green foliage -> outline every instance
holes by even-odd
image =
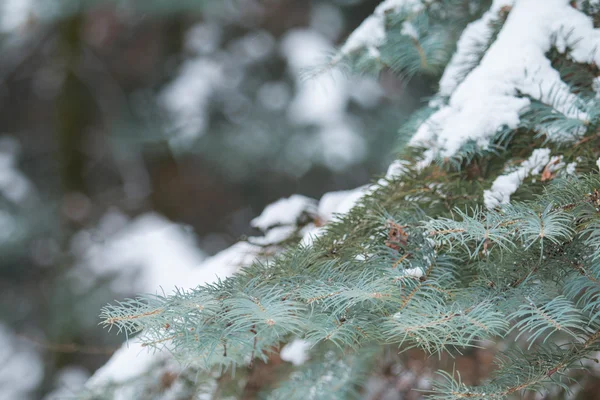
[[[468,214],[454,208],[445,216],[412,223],[406,215],[389,210],[387,214],[397,216],[397,222],[407,226],[408,240],[396,253],[385,244],[385,228],[375,237],[361,236],[358,244],[354,235],[360,226],[349,227],[359,209],[365,224],[382,225],[382,215],[368,206],[368,202],[386,203],[377,192],[344,218],[330,226],[329,233],[309,247],[291,249],[269,265],[255,264],[231,279],[187,292],[132,301],[118,307],[108,307],[104,310],[105,322],[130,332],[144,329],[143,341],[151,347],[170,343],[175,351],[203,359],[207,367],[220,365],[228,368],[245,362],[247,356],[266,358],[274,347],[291,335],[303,337],[314,344],[332,342],[343,352],[375,342],[396,344],[403,349],[418,347],[432,353],[476,345],[479,339],[527,335],[528,349],[559,335],[579,346],[595,333],[593,326],[597,315],[598,287],[582,292],[582,288],[597,281],[573,286],[587,277],[581,275],[575,282],[565,278],[582,272],[562,263],[552,264],[561,254],[554,255],[558,250],[584,252],[581,263],[587,266],[595,250],[588,247],[573,247],[572,242],[579,240],[583,244],[593,236],[583,227],[599,219],[598,215],[589,213],[590,188],[600,186],[600,178],[596,174],[555,183],[534,200],[488,211],[477,209]],[[500,272],[514,259],[525,260],[531,259],[509,276]],[[479,269],[485,267],[489,281],[476,275],[466,276],[461,270],[469,267]],[[345,239],[336,235],[336,252],[331,252],[332,237],[343,225],[346,231]],[[422,275],[413,273],[399,261],[403,258],[410,261],[404,265],[424,271]],[[573,189],[567,194],[559,189],[567,184]],[[395,192],[410,191],[401,186]],[[355,256],[367,252],[366,259]],[[510,330],[507,321],[514,321]],[[416,203],[431,202],[431,198]]]
[[[253,364],[255,357],[265,361],[287,341],[298,336],[313,345],[312,361],[293,373],[270,394],[272,398],[349,398],[361,391],[355,377],[364,375],[379,351],[390,346],[401,351],[416,347],[430,354],[450,353],[480,346],[484,340],[506,343],[507,350],[499,357],[499,368],[492,378],[477,388],[465,385],[458,374],[441,371],[433,386],[432,398],[447,399],[470,398],[501,399],[527,391],[541,391],[551,383],[569,391],[570,371],[581,366],[581,360],[600,349],[600,177],[595,163],[599,156],[597,100],[589,98],[591,80],[581,65],[565,62],[566,56],[557,52],[549,55],[581,101],[569,106],[587,113],[587,121],[566,116],[560,97],[546,103],[534,102],[523,112],[520,127],[501,129],[488,150],[469,142],[455,158],[422,165],[422,149],[405,148],[400,156],[408,163],[400,177],[378,180],[352,210],[324,227],[324,233],[308,246],[293,246],[269,263],[257,262],[227,280],[170,295],[133,300],[103,309],[104,323],[130,333],[142,331],[140,338],[147,346],[164,347],[188,358],[201,359],[207,370],[233,369]],[[391,32],[380,49],[382,63],[405,74],[438,73],[449,58],[459,33],[443,24],[462,20],[462,26],[481,11],[449,12],[452,1],[443,1],[414,16],[403,11],[386,15],[386,29]],[[512,202],[492,209],[482,209],[483,188],[489,188],[506,165],[518,165],[542,144],[557,158],[543,167],[540,177],[525,177]],[[408,121],[404,131],[414,131],[433,110],[427,106]],[[398,34],[400,25],[408,20],[416,27],[422,52],[408,35]],[[551,169],[559,163],[577,162],[577,174],[556,173]],[[567,149],[557,136],[575,139]],[[492,42],[506,15],[493,27]],[[480,52],[485,52],[490,43],[482,43]]]
[[[462,31],[468,23],[480,17],[483,12],[489,7],[490,1],[482,1],[470,3],[459,0],[442,0],[433,2],[423,1],[424,7],[416,11],[408,7],[400,7],[392,12],[385,12],[384,19],[385,40],[379,45],[376,53],[371,49],[359,48],[348,54],[344,54],[341,59],[335,58],[334,64],[341,62],[351,70],[361,73],[370,72],[378,72],[385,68],[389,68],[397,73],[410,77],[420,74],[440,76],[455,50],[457,41]],[[410,26],[410,32],[405,29],[406,25]]]

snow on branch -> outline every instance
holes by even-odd
[[[545,54],[554,46],[561,52],[566,53],[573,61],[581,63],[600,63],[600,54],[596,50],[600,42],[600,30],[594,29],[591,19],[570,5],[569,0],[546,0],[541,8],[537,0],[520,0],[515,2],[504,25],[478,65],[452,91],[454,83],[459,82],[457,66],[472,45],[474,38],[483,29],[480,25],[491,16],[487,13],[481,20],[473,24],[463,33],[456,56],[442,79],[441,95],[450,95],[448,104],[440,107],[417,131],[409,144],[429,148],[424,158],[431,160],[437,155],[451,158],[466,142],[475,141],[481,148],[486,148],[491,138],[504,126],[514,129],[519,125],[521,115],[531,103],[531,98],[550,105],[567,117],[584,120],[588,118],[585,112],[573,106],[580,103],[576,95],[571,92]],[[502,7],[509,7],[510,1],[496,0],[490,12],[497,12]],[[551,140],[563,140],[567,139],[557,135]]]
[[[315,200],[299,195],[294,195],[289,198],[280,200],[266,207],[262,214],[252,221],[252,225],[266,232],[264,237],[254,237],[252,243],[239,242],[211,257],[202,260],[202,255],[182,228],[156,215],[144,215],[125,225],[119,232],[111,234],[111,239],[102,244],[89,244],[85,239],[85,232],[80,234],[76,244],[83,258],[92,269],[97,268],[114,272],[121,270],[131,264],[138,267],[136,275],[143,285],[142,290],[148,292],[155,292],[160,284],[168,294],[177,288],[189,289],[230,276],[242,267],[249,265],[261,256],[262,245],[269,245],[278,240],[283,240],[295,230],[298,219],[305,213],[316,214],[317,208]],[[141,341],[136,339],[124,344],[103,367],[96,372],[88,382],[87,387],[93,392],[108,385],[119,385],[141,377],[154,368],[160,368],[179,374],[181,367],[171,356],[169,352],[148,352]],[[130,388],[126,385],[117,390],[117,398],[131,398]],[[293,360],[297,363],[299,355],[295,355]]]
[[[281,199],[267,206],[262,213],[251,221],[251,225],[256,228],[266,231],[274,227],[284,225],[292,225],[296,224],[298,218],[304,213],[316,212],[316,205],[314,200],[305,196],[295,194],[287,198]]]
[[[446,68],[440,80],[439,87],[439,96],[443,98],[450,96],[472,68],[476,67],[481,60],[482,52],[492,39],[494,31],[493,26],[496,21],[500,18],[502,13],[508,11],[512,6],[515,0],[496,0],[488,11],[479,19],[471,23],[466,27],[457,44],[457,49]]]
[[[519,168],[508,174],[499,176],[493,183],[492,188],[484,191],[484,203],[487,208],[493,208],[501,204],[508,204],[510,199],[510,195],[516,192],[516,191],[525,178],[531,175],[540,174],[545,165],[549,163],[550,159],[550,149],[536,149],[529,158],[521,164]]]
[[[540,149],[535,149],[530,157],[526,160],[516,169],[510,173],[498,176],[493,183],[491,189],[484,191],[484,203],[487,208],[491,209],[503,204],[509,204],[511,195],[516,192],[523,181],[528,177],[542,174],[541,179],[543,181],[551,179],[559,172],[564,175],[575,175],[576,162],[566,164],[563,160],[563,156],[550,156],[551,150],[544,147]]]
[[[423,3],[419,0],[385,0],[375,9],[374,13],[370,16],[350,35],[341,49],[341,54],[348,54],[363,48],[367,48],[370,53],[374,54],[378,53],[377,47],[381,45],[385,39],[385,13],[392,11],[398,12],[400,10],[414,13],[423,9]],[[408,27],[407,33],[413,32]]]

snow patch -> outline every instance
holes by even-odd
[[[268,230],[264,236],[256,237],[250,237],[248,242],[261,246],[266,246],[279,244],[292,236],[296,230],[296,226],[290,225],[285,226],[279,226]]]
[[[339,213],[340,205],[353,196],[354,192],[353,190],[346,190],[342,191],[329,192],[323,195],[319,203],[318,212],[320,217],[325,221],[331,221],[336,213]]]
[[[410,22],[408,21],[404,21],[402,25],[401,35],[402,34],[408,36],[416,40],[419,40],[419,34],[417,30],[414,25]]]
[[[596,98],[600,98],[600,77],[597,77],[593,79],[592,83],[592,87],[593,89],[596,93]]]
[[[293,341],[285,345],[282,349],[280,353],[281,359],[285,361],[290,362],[294,365],[297,366],[304,364],[309,358],[308,352],[311,346],[310,342],[300,339],[294,339]]]
[[[396,179],[406,172],[409,162],[402,160],[396,160],[390,164],[386,174],[385,179],[381,179],[374,185],[364,185],[355,189],[331,192],[324,194],[321,198],[318,205],[317,212],[323,224],[334,220],[338,217],[347,213],[366,195],[370,194],[379,186],[385,186],[389,180]],[[316,238],[325,232],[322,228],[313,226],[311,229],[305,229],[301,244],[310,247]]]
[[[350,190],[331,192],[323,195],[319,203],[318,210],[319,216],[325,220],[323,221],[331,221],[335,215],[341,214],[345,214],[351,210],[356,204],[367,192],[370,188],[370,185],[365,185],[358,188]]]
[[[222,85],[224,78],[222,71],[223,65],[213,60],[206,58],[190,59],[184,63],[178,76],[160,94],[160,102],[173,118],[175,134],[171,139],[171,145],[178,147],[189,145],[194,140],[203,134],[208,122],[207,108],[211,97],[216,89]]]
[[[416,268],[410,268],[403,270],[403,274],[404,276],[408,276],[418,278],[422,277],[424,274],[423,269],[419,267],[414,267]]]
[[[179,364],[175,363],[170,353],[166,351],[158,352],[153,352],[137,340],[130,340],[119,349],[104,366],[99,368],[86,385],[91,390],[136,379],[147,373],[152,367],[167,363],[175,371],[179,371]],[[191,271],[187,281],[178,287],[187,288],[192,288],[201,284],[213,282],[231,275],[240,268],[253,262],[256,258],[261,248],[244,242],[238,242],[227,249],[205,260],[201,265],[197,266],[196,271]],[[133,397],[127,385],[116,391],[115,400],[125,400]],[[168,276],[170,271],[164,269],[160,279],[164,279]]]
[[[445,157],[451,157],[468,141],[473,140],[480,146],[485,148],[495,133],[505,125],[514,130],[520,121],[520,114],[530,105],[530,99],[516,96],[518,92],[555,107],[559,111],[572,118],[586,119],[588,115],[572,106],[578,102],[545,55],[553,43],[561,50],[566,51],[574,61],[599,64],[600,54],[595,49],[600,45],[600,31],[593,28],[592,20],[569,5],[569,0],[547,0],[541,8],[537,0],[521,0],[515,4],[497,38],[486,53],[481,62],[452,92],[448,105],[443,106],[420,127],[410,142],[412,146],[427,147],[426,158],[433,159],[436,154]],[[452,78],[454,71],[449,71],[447,76],[444,90],[449,91],[454,84]],[[473,35],[479,25],[474,26],[464,34]],[[556,136],[552,140],[566,140],[571,138]],[[464,39],[461,44],[465,46],[472,41]],[[508,3],[496,2],[495,6]],[[467,50],[459,49],[458,53],[463,53]]]
[[[295,194],[287,198],[281,199],[267,206],[260,215],[251,221],[251,226],[260,229],[264,232],[273,227],[284,225],[295,225],[298,218],[304,213],[314,213],[316,210],[316,203],[314,199],[301,195]]]
[[[360,49],[365,48],[373,55],[377,55],[379,53],[377,49],[385,40],[385,13],[392,11],[397,12],[402,11],[414,13],[420,11],[423,7],[422,1],[416,0],[386,0],[377,6],[373,14],[363,21],[360,26],[353,31],[347,39],[340,51],[343,55],[351,53]],[[413,31],[407,30],[407,32],[415,33],[413,26]]]
[[[106,364],[99,368],[89,380],[87,384],[88,387],[95,387],[111,383],[116,384],[123,383],[136,378],[146,372],[149,365],[153,364],[162,357],[156,353],[152,353],[146,348],[142,347],[142,343],[135,341],[130,341],[117,350]]]
[[[361,198],[375,189],[376,185],[365,185],[355,189],[342,191],[330,192],[323,195],[318,204],[318,214],[323,224],[333,221],[338,217],[349,212],[357,203]],[[307,246],[311,246],[317,238],[325,232],[324,228],[311,225],[302,230],[303,235],[299,245]]]
[[[479,61],[479,57],[484,45],[490,41],[492,36],[492,22],[497,19],[502,8],[513,5],[514,0],[494,0],[493,4],[487,12],[479,19],[469,24],[464,30],[457,44],[457,49],[444,71],[439,84],[439,96],[444,97],[449,97],[465,77],[466,73],[465,68],[469,68]]]
[[[54,390],[44,397],[44,400],[60,400],[77,398],[77,394],[80,393],[89,377],[88,371],[83,368],[76,366],[70,366],[61,369],[57,376]]]
[[[385,178],[388,180],[390,180],[398,178],[403,175],[406,171],[408,166],[410,165],[410,163],[404,160],[394,160],[390,165],[387,170]]]
[[[195,282],[199,285],[215,273],[199,268],[205,255],[197,248],[194,235],[183,226],[171,222],[158,214],[150,213],[142,215],[130,221],[123,215],[117,212],[111,212],[103,217],[96,229],[80,232],[73,237],[72,252],[78,256],[80,267],[73,270],[75,275],[81,279],[84,288],[92,284],[99,277],[118,275],[111,283],[112,289],[119,293],[142,292],[156,292],[162,290],[169,294],[177,287],[186,287]]]
[[[487,208],[491,209],[503,204],[508,204],[510,201],[510,196],[516,192],[523,180],[529,176],[540,174],[542,170],[550,161],[550,149],[545,148],[534,150],[531,156],[525,161],[521,165],[518,169],[508,174],[497,177],[493,183],[491,190],[484,190],[484,203]]]
[[[246,242],[239,242],[217,254],[202,261],[202,255],[193,243],[193,238],[181,227],[155,215],[142,216],[130,223],[125,216],[114,214],[105,219],[99,230],[108,239],[103,239],[103,243],[93,244],[88,262],[93,263],[93,268],[104,269],[115,272],[120,269],[127,263],[137,262],[142,267],[136,276],[146,283],[144,287],[137,287],[138,291],[154,291],[159,284],[166,290],[176,287],[187,289],[228,277],[241,268],[254,262],[262,250],[261,246]],[[155,367],[159,368],[166,363],[174,371],[180,370],[169,352],[152,352],[142,346],[140,341],[134,339],[123,345],[102,368],[97,371],[87,383],[87,387],[92,390],[132,380],[142,376]],[[266,207],[263,213],[253,221],[253,225],[264,230],[271,228],[264,238],[251,238],[261,244],[271,244],[285,239],[285,234],[292,234],[296,228],[294,224],[301,213],[307,210],[316,210],[315,200],[303,196],[295,195],[287,199],[283,199]],[[126,385],[116,391],[115,399],[122,400],[132,398],[131,387]],[[83,238],[83,244],[89,245],[89,239]]]

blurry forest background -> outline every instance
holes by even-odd
[[[1,0],[0,5],[0,399],[59,399],[75,393],[91,374],[107,360],[123,339],[98,327],[100,307],[111,300],[193,283],[178,281],[178,271],[193,267],[206,257],[253,233],[249,223],[268,203],[295,193],[317,198],[326,192],[354,188],[383,173],[393,157],[397,130],[403,117],[418,107],[418,99],[433,92],[432,82],[414,79],[409,82],[384,70],[378,77],[347,76],[336,73],[313,75],[310,67],[324,63],[336,47],[380,3],[376,0],[93,0]]]

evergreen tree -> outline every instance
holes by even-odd
[[[399,132],[401,151],[385,177],[355,191],[325,195],[318,205],[290,200],[269,207],[255,223],[266,235],[254,244],[265,249],[252,254],[258,258],[229,278],[163,296],[144,296],[104,307],[103,324],[140,340],[143,346],[174,354],[184,368],[175,376],[164,360],[123,384],[92,385],[84,397],[172,398],[243,397],[338,399],[367,396],[369,380],[401,362],[392,354],[416,348],[438,357],[453,356],[484,346],[497,349],[497,368],[490,378],[476,386],[464,384],[457,370],[440,370],[429,386],[420,387],[434,399],[499,399],[517,396],[528,391],[559,394],[580,390],[574,377],[600,350],[600,134],[600,51],[600,2],[589,0],[495,0],[491,2],[452,0],[385,0],[349,38],[326,67],[368,72],[390,69],[405,75],[441,76],[437,95],[403,124]],[[257,383],[258,362],[268,376]]]

